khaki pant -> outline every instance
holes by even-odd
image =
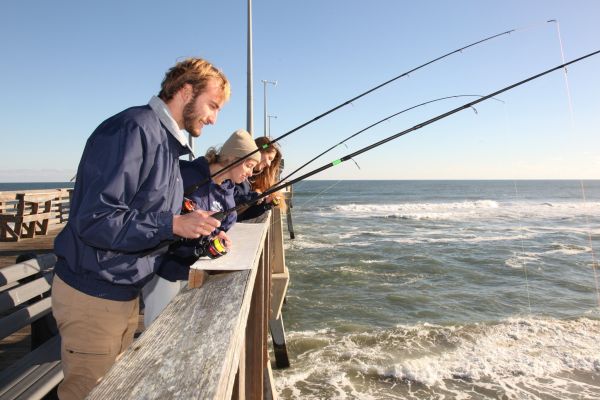
[[[58,395],[61,400],[76,400],[84,399],[89,392],[96,386],[114,363],[117,358],[132,342],[138,324],[139,300],[123,301],[106,300],[85,294],[69,286],[57,276],[54,276],[52,288],[52,305],[53,313],[57,322],[61,338],[61,354],[64,379],[58,388]]]

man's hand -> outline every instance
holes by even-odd
[[[210,216],[215,212],[211,212],[202,210],[195,210],[189,213],[181,215],[175,215],[173,218],[173,233],[178,236],[189,239],[195,239],[201,236],[209,236],[216,228],[220,226],[220,221]]]
[[[220,240],[222,244],[226,247],[228,251],[231,250],[233,242],[232,244],[232,242],[228,237],[224,231],[220,231],[218,235],[217,236]]]

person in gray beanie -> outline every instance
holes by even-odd
[[[220,149],[210,147],[204,156],[191,161],[179,160],[184,188],[203,182],[188,198],[193,201],[198,209],[216,212],[226,210],[235,207],[234,192],[235,185],[244,181],[252,174],[254,169],[261,160],[261,156],[253,138],[247,131],[241,129],[234,132],[227,140]],[[162,262],[154,279],[144,287],[143,292],[145,307],[144,321],[147,327],[151,323],[177,294],[187,279],[190,267],[198,258],[194,251],[195,241],[183,241],[172,246]],[[232,243],[225,233],[236,223],[237,215],[234,211],[221,221],[221,225],[213,231],[211,236],[217,237],[227,248],[231,248]],[[217,175],[213,175],[229,165],[233,165]],[[251,152],[256,152],[245,158]]]

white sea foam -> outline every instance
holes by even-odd
[[[557,203],[521,202],[507,202],[503,203],[493,200],[479,200],[475,201],[429,203],[368,204],[356,204],[336,205],[331,208],[335,213],[343,213],[346,217],[361,218],[381,217],[414,220],[450,220],[483,217],[506,217],[522,219],[526,219],[532,216],[564,218],[562,217],[570,217],[597,216],[600,212],[600,202],[569,202]],[[327,211],[322,211],[323,216],[328,215]]]
[[[515,252],[514,255],[505,261],[505,265],[511,268],[520,269],[540,262],[539,254],[531,252]]]
[[[334,269],[339,272],[346,273],[352,275],[364,275],[372,277],[386,278],[390,278],[395,279],[399,277],[398,272],[394,271],[387,272],[383,271],[375,271],[372,269],[364,267],[348,266],[341,266]],[[376,263],[384,263],[384,260],[378,261],[374,260],[368,264]],[[395,286],[399,283],[394,282]]]
[[[591,253],[591,248],[589,247],[572,244],[552,243],[553,249],[545,252],[544,254],[555,254],[574,255],[584,253]]]
[[[597,345],[600,338],[600,322],[586,319],[575,321],[566,321],[534,319],[511,319],[502,324],[488,327],[484,326],[461,338],[455,349],[439,354],[433,354],[397,363],[381,372],[385,374],[391,373],[397,378],[418,381],[430,386],[440,383],[444,380],[458,377],[475,381],[487,379],[500,383],[505,388],[518,384],[526,384],[535,378],[550,378],[555,374],[577,370],[599,372],[600,356]]]
[[[292,241],[286,241],[285,248],[286,250],[295,249],[324,249],[333,248],[337,245],[334,243],[329,243],[322,241],[316,241],[320,237],[310,236],[298,236]]]
[[[600,341],[600,321],[591,319],[565,320],[530,318],[511,318],[496,325],[479,324],[464,326],[439,326],[423,324],[379,331],[345,334],[329,331],[320,335],[320,342],[298,348],[295,371],[277,373],[276,388],[288,398],[461,398],[475,387],[486,389],[500,397],[517,398],[593,398],[600,393],[600,386],[576,377],[583,374],[600,375],[600,353],[597,346]],[[314,331],[304,332],[293,332],[288,335],[288,344],[292,347],[308,338],[314,338]]]
[[[531,232],[523,232],[519,230],[515,230],[514,234],[510,232],[504,235],[498,235],[486,236],[482,235],[478,236],[471,234],[467,235],[455,232],[450,230],[448,236],[444,237],[429,237],[422,233],[420,238],[396,238],[390,239],[396,243],[409,245],[413,244],[434,243],[476,243],[493,242],[512,241],[530,239],[537,237],[538,234]],[[431,233],[433,234],[440,235],[437,231]]]
[[[357,217],[369,217],[376,216],[389,218],[410,219],[448,220],[459,216],[463,217],[467,215],[476,215],[478,211],[483,210],[495,209],[499,207],[498,202],[491,200],[481,200],[479,201],[471,201],[444,203],[410,203],[388,204],[359,204],[337,205],[333,207],[334,211],[343,213],[348,216]]]
[[[360,260],[361,263],[366,264],[378,264],[387,262],[384,260],[378,259],[374,259],[372,260]]]

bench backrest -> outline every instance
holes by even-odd
[[[42,254],[33,259],[0,269],[0,338],[4,338],[48,314],[51,310],[51,298],[45,294],[51,289],[52,271],[57,258],[54,254]]]

